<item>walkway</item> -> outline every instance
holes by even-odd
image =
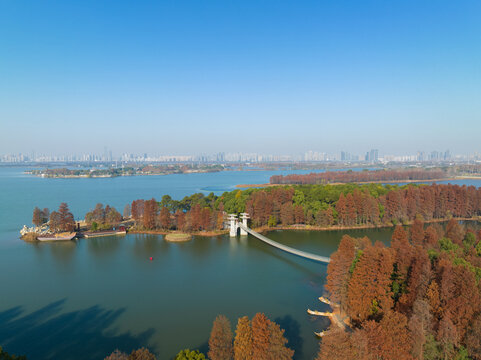
[[[238,223],[238,227],[244,230],[248,233],[262,241],[272,246],[289,253],[302,257],[316,261],[326,263],[330,263],[330,258],[310,253],[295,249],[285,245],[280,244],[262,235],[247,227],[241,223]]]

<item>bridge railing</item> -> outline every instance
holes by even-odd
[[[237,223],[239,227],[249,233],[253,236],[266,243],[272,246],[284,251],[298,256],[325,263],[330,263],[330,258],[314,254],[299,250],[293,248],[276,242],[247,227],[241,223]]]

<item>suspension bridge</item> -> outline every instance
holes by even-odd
[[[242,222],[237,219],[237,215],[231,213],[228,217],[230,232],[230,237],[236,237],[239,229],[240,229],[240,235],[243,236],[250,234],[265,243],[283,251],[290,253],[297,256],[324,263],[329,263],[331,258],[303,251],[284,245],[272,240],[253,230],[248,227],[247,222],[249,217],[247,213],[242,213],[241,218]]]

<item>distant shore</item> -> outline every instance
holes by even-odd
[[[90,178],[110,178],[121,177],[144,176],[161,176],[177,174],[202,173],[209,173],[220,172],[224,170],[213,171],[201,170],[191,170],[183,172],[150,173],[122,174],[118,174],[112,175],[114,174],[90,175],[85,174],[77,175],[50,175],[43,173],[35,174],[30,172],[26,172],[26,173],[36,177],[49,178],[59,178],[72,179],[81,178],[85,179]]]
[[[399,183],[425,183],[429,182],[450,181],[466,179],[470,179],[481,180],[481,176],[456,176],[454,177],[450,177],[434,179],[416,180],[387,180],[377,181],[355,182],[347,182],[343,183],[339,182],[331,183],[327,183],[324,185],[333,185],[356,184],[365,184],[376,183],[380,184]],[[276,184],[267,183],[263,184],[239,184],[235,186],[238,188],[260,188],[277,186],[300,185],[305,185],[303,184]],[[304,184],[307,185],[313,185],[311,184]]]

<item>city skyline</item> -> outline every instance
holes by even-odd
[[[33,150],[44,153],[101,152],[105,145],[115,153],[213,153],[221,149],[232,152],[248,151],[258,153],[300,153],[321,148],[328,153],[343,151],[354,153],[371,146],[390,154],[414,153],[421,149],[455,149],[456,153],[473,153],[479,150],[477,135],[481,132],[481,74],[478,67],[481,62],[481,3],[474,1],[401,2],[395,3],[369,0],[357,3],[304,1],[300,3],[264,2],[174,2],[146,2],[132,6],[126,0],[104,5],[92,0],[79,3],[55,1],[49,3],[5,1],[0,3],[0,31],[3,51],[0,60],[0,116],[2,127],[0,134],[0,153],[17,153]]]
[[[189,154],[168,154],[128,153],[115,154],[105,147],[103,153],[62,154],[58,155],[35,153],[37,152],[10,154],[0,154],[0,162],[4,163],[53,162],[68,162],[72,163],[83,162],[122,162],[126,163],[131,162],[215,162],[219,163],[238,162],[242,163],[281,162],[331,162],[374,163],[381,162],[385,163],[394,162],[441,162],[452,161],[456,162],[473,161],[481,161],[481,155],[477,152],[466,154],[459,154],[453,153],[448,149],[444,150],[418,151],[414,154],[388,154],[381,152],[377,149],[371,149],[364,153],[352,153],[345,151],[334,153],[310,150],[300,154],[274,154],[238,152],[224,152]]]

